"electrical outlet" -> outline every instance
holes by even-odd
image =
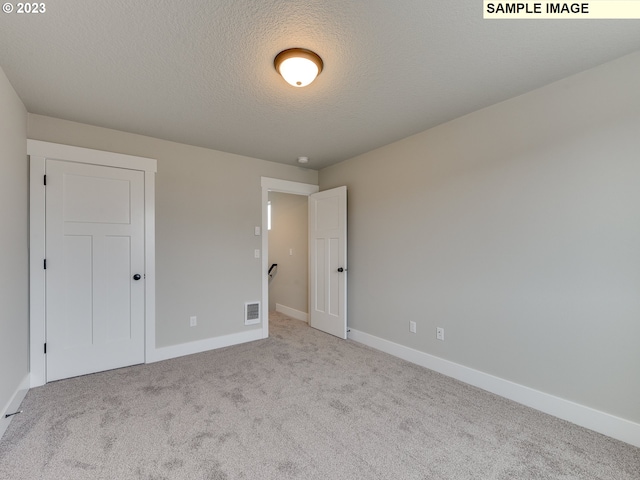
[[[437,326],[436,333],[436,338],[439,340],[444,341],[444,328],[438,327]]]
[[[254,258],[259,259],[260,257],[260,251],[259,249],[255,249],[254,252]]]
[[[195,316],[191,316],[190,319],[190,326],[193,327],[197,326],[197,317]]]
[[[416,333],[416,322],[412,321],[410,321],[410,332],[412,333]]]

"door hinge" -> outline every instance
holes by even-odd
[[[43,264],[44,269],[47,269],[47,261],[48,260],[44,259]]]
[[[48,176],[44,175],[44,182],[43,182],[46,187],[47,184],[47,179],[46,177]]]
[[[47,343],[44,343],[44,354],[48,353],[47,352]]]

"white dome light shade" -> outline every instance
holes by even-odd
[[[303,87],[309,85],[316,77],[318,73],[318,69],[315,63],[305,58],[297,57],[293,57],[283,61],[280,67],[280,73],[285,80],[290,84],[296,87]]]
[[[274,65],[276,69],[288,83],[295,87],[303,87],[308,85],[313,82],[317,75],[322,71],[323,65],[323,61],[318,55],[311,51],[299,48],[292,48],[279,53],[274,60]]]

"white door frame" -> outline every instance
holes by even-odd
[[[126,155],[28,139],[27,146],[30,169],[30,246],[29,250],[30,268],[29,280],[30,299],[30,388],[46,384],[46,358],[44,352],[44,345],[46,337],[46,281],[43,263],[45,256],[45,191],[44,180],[46,159],[51,159],[144,171],[145,205],[145,308],[145,363],[155,348],[155,174],[157,170],[157,163],[155,159]]]
[[[310,184],[289,181],[265,177],[261,177],[262,195],[262,225],[261,229],[262,235],[262,302],[262,338],[268,338],[269,334],[269,324],[268,320],[269,298],[268,290],[269,286],[268,277],[268,222],[268,217],[267,210],[269,191],[276,192],[308,196],[319,191],[319,186]]]

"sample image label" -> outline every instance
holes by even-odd
[[[529,1],[523,2],[497,2],[485,0],[483,6],[483,19],[490,19],[612,19],[640,19],[640,0],[600,0],[576,2],[563,2],[551,1],[533,2]]]

